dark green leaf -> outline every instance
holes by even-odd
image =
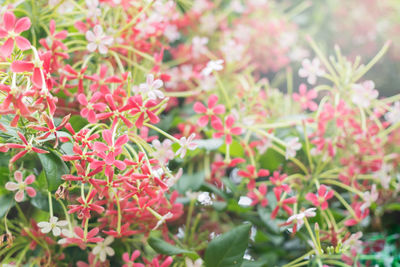
[[[248,241],[250,233],[251,224],[245,224],[235,228],[230,231],[219,236],[213,239],[209,244],[206,250],[205,255],[205,265],[208,267],[224,267],[228,266],[233,267],[238,267],[242,265],[244,253],[248,246]]]
[[[69,173],[69,170],[67,166],[63,160],[56,154],[52,151],[49,152],[51,153],[43,154],[38,154],[38,156],[40,160],[43,167],[44,173],[45,171],[48,186],[48,190],[53,191],[55,191],[58,187],[63,181],[61,178],[62,175]]]
[[[3,218],[6,213],[9,209],[15,205],[14,199],[13,198],[15,197],[11,194],[7,194],[9,195],[4,195],[0,196],[0,204],[1,202],[0,209],[0,218]]]
[[[164,255],[170,255],[168,256],[174,255],[183,254],[191,258],[191,259],[195,259],[199,258],[199,257],[196,252],[191,251],[176,247],[159,238],[154,237],[150,237],[148,240],[149,245],[157,252]]]
[[[203,172],[197,172],[199,173],[189,174],[185,174],[181,176],[176,185],[177,189],[181,194],[185,194],[188,191],[195,191],[199,189],[203,183],[205,178]]]

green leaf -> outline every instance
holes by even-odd
[[[177,189],[181,194],[185,194],[188,191],[195,191],[199,189],[203,183],[205,178],[203,172],[196,172],[198,173],[190,174],[185,174],[181,176],[176,184]]]
[[[251,224],[245,224],[235,228],[230,231],[219,236],[213,239],[209,244],[206,250],[205,255],[205,266],[210,267],[223,267],[227,266],[234,267],[238,267],[242,265],[244,253],[248,246],[248,241],[250,233]]]
[[[74,115],[69,119],[69,122],[75,131],[78,131],[88,124],[88,121],[80,116]]]
[[[150,237],[148,240],[149,245],[157,252],[164,255],[168,255],[170,256],[174,255],[183,254],[187,256],[192,259],[196,259],[199,258],[199,257],[196,252],[187,250],[174,246],[159,238],[154,237]]]
[[[40,160],[43,167],[44,172],[45,172],[49,191],[53,191],[57,190],[58,186],[64,181],[61,178],[62,175],[69,173],[69,170],[67,166],[63,160],[56,154],[52,151],[49,152],[51,153],[43,154],[38,154],[38,156]]]
[[[0,218],[3,218],[6,213],[9,209],[15,205],[14,198],[14,196],[10,194],[6,195],[4,195],[0,196],[0,204],[1,202],[0,209]]]
[[[231,157],[243,157],[244,155],[244,149],[243,147],[238,141],[234,140],[230,146],[230,153]],[[219,149],[220,152],[225,154],[226,152],[226,145],[222,146]]]

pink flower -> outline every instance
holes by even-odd
[[[212,122],[214,120],[219,120],[219,118],[215,115],[217,114],[221,114],[225,113],[225,109],[224,105],[221,104],[217,105],[216,104],[218,101],[218,96],[214,95],[209,96],[207,108],[200,102],[196,102],[193,107],[194,111],[199,114],[206,114],[202,116],[198,119],[198,124],[202,127],[206,126],[208,123],[210,117]]]
[[[123,259],[125,263],[122,267],[144,267],[144,265],[140,263],[135,263],[134,261],[140,256],[140,252],[139,250],[135,250],[131,255],[129,258],[129,254],[126,252],[123,254],[122,259]]]
[[[96,25],[93,30],[93,32],[91,31],[87,31],[86,34],[86,38],[89,42],[87,46],[87,48],[89,52],[94,52],[97,48],[101,54],[107,54],[108,50],[108,46],[111,46],[113,42],[113,38],[105,35],[101,26],[100,25]]]
[[[16,43],[17,47],[23,51],[30,49],[31,44],[26,38],[19,36],[20,33],[25,31],[29,29],[31,25],[30,19],[28,17],[24,17],[16,21],[15,15],[11,12],[5,12],[3,18],[3,22],[4,28],[0,28],[0,38],[8,38],[0,48],[0,54],[5,57],[9,57],[12,52],[14,47],[14,43]]]
[[[228,146],[232,143],[232,135],[239,135],[242,133],[242,129],[239,127],[233,127],[234,123],[235,123],[235,119],[233,115],[230,115],[225,118],[225,124],[224,126],[220,120],[213,120],[211,123],[212,127],[216,130],[218,131],[213,134],[214,139],[215,138],[219,138],[223,136],[225,136],[225,141]]]
[[[268,200],[266,196],[267,192],[267,185],[263,184],[259,186],[258,189],[254,189],[247,194],[247,195],[252,201],[251,206],[253,206],[257,204],[258,203],[260,203],[262,207],[264,207],[268,205]]]
[[[321,209],[324,210],[328,208],[328,204],[327,200],[331,199],[333,196],[334,192],[331,190],[328,191],[326,186],[325,185],[321,185],[318,190],[318,195],[311,193],[306,194],[306,197],[305,197],[308,201],[312,202],[314,206],[321,206]]]
[[[101,112],[105,110],[107,106],[106,104],[102,103],[95,103],[103,96],[100,92],[96,92],[90,99],[89,102],[87,99],[85,95],[86,94],[79,94],[77,98],[79,102],[83,107],[80,112],[80,115],[85,118],[87,118],[90,123],[94,123],[97,122],[96,116],[96,112],[94,111],[99,111]]]
[[[302,109],[306,110],[307,108],[313,111],[317,110],[318,106],[314,101],[311,101],[317,97],[317,92],[313,89],[307,91],[307,87],[305,84],[301,84],[299,87],[299,94],[297,93],[293,93],[293,99],[301,104]]]
[[[7,182],[5,186],[6,190],[14,191],[18,190],[18,191],[15,195],[15,199],[17,202],[21,202],[23,200],[24,196],[24,192],[25,190],[30,197],[35,197],[36,193],[35,189],[27,185],[31,184],[35,181],[35,177],[34,175],[30,175],[26,177],[25,181],[21,180],[23,179],[22,173],[20,171],[16,171],[14,174],[14,178],[19,183],[11,182]]]

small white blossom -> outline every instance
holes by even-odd
[[[108,50],[108,47],[112,45],[114,39],[110,36],[105,35],[101,26],[100,25],[96,25],[93,30],[94,31],[87,31],[86,34],[86,38],[89,42],[87,46],[87,48],[89,52],[94,52],[97,48],[101,54],[107,54]]]
[[[316,82],[318,76],[321,76],[325,74],[324,70],[320,67],[321,64],[318,58],[314,58],[311,62],[309,59],[304,59],[302,62],[302,68],[300,68],[298,73],[300,77],[305,78],[307,78],[307,82],[313,86]]]
[[[148,74],[147,76],[146,83],[143,83],[139,85],[139,90],[143,93],[147,94],[148,98],[153,100],[158,99],[156,98],[163,99],[164,97],[163,91],[159,90],[163,85],[163,82],[159,79],[154,80],[154,75],[152,74]]]
[[[154,139],[156,140],[153,140],[152,144],[155,150],[152,154],[160,163],[160,164],[164,164],[175,157],[175,155],[172,149],[172,141],[168,139],[166,139],[161,143],[158,139]]]
[[[52,231],[53,235],[55,236],[59,236],[62,232],[62,230],[64,235],[64,232],[62,228],[63,227],[64,227],[69,223],[65,220],[58,221],[58,218],[54,216],[50,218],[49,222],[40,222],[37,224],[40,229],[41,232],[46,234]]]
[[[379,195],[380,194],[377,191],[376,186],[377,185],[373,184],[370,192],[364,192],[363,196],[364,200],[364,202],[361,206],[360,209],[363,210],[370,207],[372,203],[373,203],[378,199]]]
[[[381,167],[378,171],[374,173],[374,177],[380,180],[381,184],[384,189],[389,189],[391,178],[392,180],[391,174],[390,174],[392,170],[393,169],[391,165],[384,163],[383,163]]]
[[[104,240],[104,241],[97,243],[92,252],[95,255],[99,255],[100,260],[101,262],[105,262],[107,255],[109,256],[113,256],[115,253],[114,249],[113,248],[109,246],[114,240],[114,237],[112,236],[107,236]]]
[[[179,143],[181,147],[176,151],[176,155],[179,155],[180,153],[180,158],[184,158],[185,154],[186,156],[187,149],[192,150],[196,149],[197,145],[197,144],[193,142],[193,140],[197,134],[193,133],[188,137],[189,138],[183,137],[179,140]]]
[[[300,142],[299,144],[299,139],[300,138],[296,137],[291,139],[286,143],[286,152],[285,156],[287,160],[288,159],[296,156],[296,152],[302,148],[302,146]]]
[[[200,56],[206,53],[207,53],[207,46],[206,46],[208,42],[209,41],[207,37],[203,37],[195,36],[192,40],[192,53],[194,58],[198,58]]]
[[[201,267],[203,266],[203,262],[201,258],[198,259],[194,261],[190,260],[192,259],[186,258],[185,257],[185,261],[186,267]]]
[[[210,61],[208,62],[206,67],[202,70],[202,74],[205,76],[211,75],[210,74],[214,71],[219,71],[223,69],[223,66],[224,60],[217,60],[213,61]]]
[[[176,184],[180,177],[181,177],[183,173],[183,169],[181,167],[176,174],[168,179],[166,182],[167,186],[170,187],[171,187]]]
[[[241,196],[238,202],[238,205],[245,207],[247,207],[251,205],[252,201],[249,197],[245,196]]]
[[[307,218],[316,216],[316,211],[315,213],[316,208],[310,208],[306,210],[297,214],[294,214],[288,218],[287,223],[291,223],[294,222],[297,226],[297,230],[298,230],[302,227],[304,223],[304,219]],[[292,230],[294,229],[289,229],[290,232],[294,231]]]
[[[347,240],[343,242],[343,247],[353,249],[351,250],[356,249],[354,250],[360,252],[362,248],[362,242],[360,239],[362,236],[363,235],[361,231],[360,231],[356,233],[351,235]]]
[[[360,84],[353,84],[351,90],[352,88],[352,95],[351,99],[353,103],[363,108],[365,108],[369,107],[372,100],[377,98],[379,93],[378,92],[378,91],[374,89],[375,85],[373,81],[366,81]]]
[[[400,121],[400,101],[396,101],[391,108],[391,110],[385,114],[385,119],[392,124],[399,123]]]
[[[93,18],[100,17],[101,15],[101,11],[99,7],[99,1],[97,0],[85,0],[87,7],[87,17],[89,18]],[[67,2],[69,1],[64,1]]]
[[[179,39],[180,37],[180,32],[178,30],[177,26],[171,24],[167,26],[164,31],[164,36],[171,42],[173,42]]]
[[[245,46],[231,39],[229,39],[221,46],[221,50],[224,55],[224,59],[225,58],[227,62],[237,62],[241,60],[242,60],[245,50]]]
[[[212,197],[209,192],[203,192],[198,196],[197,200],[203,205],[208,206],[213,204]]]

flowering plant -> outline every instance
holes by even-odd
[[[400,94],[383,98],[372,80],[364,78],[390,47],[387,41],[376,55],[365,60],[347,58],[336,45],[332,56],[309,35],[309,29],[296,20],[311,8],[308,0],[290,7],[286,1],[199,1],[52,0],[48,1],[6,1],[0,11],[0,216],[1,220],[0,259],[5,266],[222,266],[362,266],[399,264],[398,225],[390,221],[398,215],[400,184],[398,169],[400,158]]]

